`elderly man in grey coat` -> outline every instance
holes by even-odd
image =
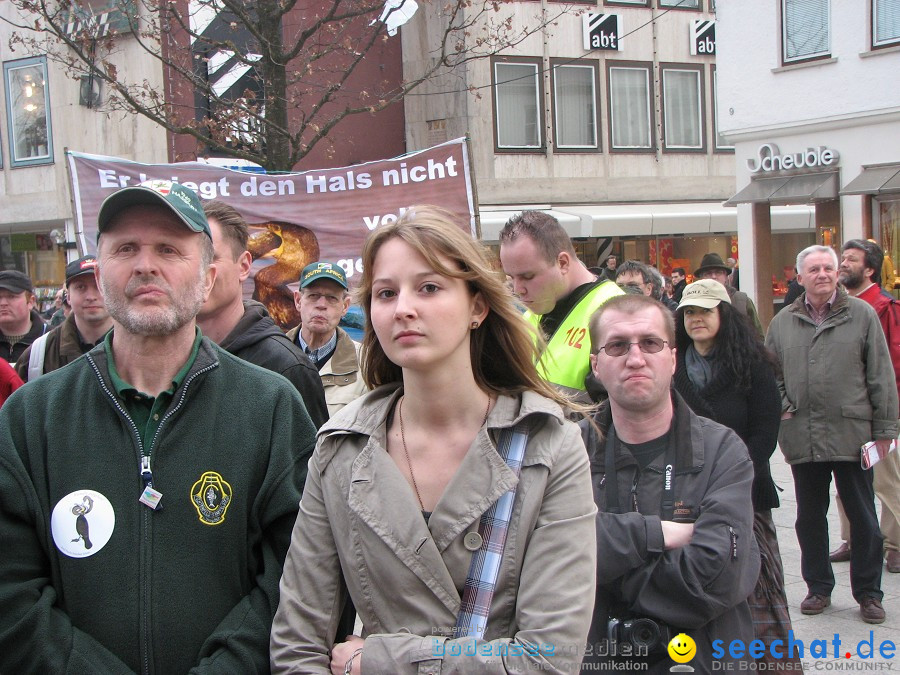
[[[801,551],[801,570],[809,591],[800,608],[803,614],[820,614],[829,605],[835,581],[829,558],[827,513],[832,475],[851,524],[851,588],[864,622],[881,624],[886,618],[881,602],[882,541],[875,510],[872,471],[861,468],[860,447],[873,439],[882,458],[898,434],[898,398],[889,351],[876,313],[867,303],[850,296],[837,285],[838,263],[836,252],[827,246],[812,246],[801,251],[797,258],[798,280],[806,291],[772,320],[765,344],[776,353],[783,370],[777,381],[782,395],[782,421],[779,433],[779,444],[793,472],[797,501],[796,530]]]

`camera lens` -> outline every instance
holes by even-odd
[[[658,646],[660,642],[660,629],[656,622],[650,619],[643,618],[634,620],[631,627],[631,643],[637,647],[644,647],[651,650]]]

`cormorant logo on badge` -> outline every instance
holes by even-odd
[[[210,471],[202,474],[198,481],[194,483],[191,489],[191,499],[198,513],[200,522],[211,526],[218,525],[224,522],[227,509],[232,500],[232,487],[216,472]]]

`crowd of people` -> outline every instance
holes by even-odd
[[[763,329],[751,298],[732,287],[736,270],[715,253],[705,255],[690,284],[681,267],[668,279],[644,262],[609,257],[601,269],[586,268],[560,224],[547,214],[524,211],[501,230],[498,262],[442,209],[418,205],[371,232],[364,246],[362,278],[353,292],[340,265],[318,260],[303,268],[294,297],[301,324],[283,333],[261,303],[244,299],[242,288],[251,271],[247,224],[236,209],[166,180],[115,191],[100,207],[97,252],[67,265],[62,323],[49,331],[36,311],[29,277],[15,271],[0,271],[0,343],[6,351],[0,370],[0,531],[9,554],[0,558],[0,672],[276,672],[307,673],[574,672],[637,664],[651,672],[667,672],[675,658],[667,647],[691,639],[693,670],[772,668],[800,667],[800,654],[787,652],[791,622],[772,510],[780,504],[768,463],[778,444],[792,469],[798,506],[796,527],[808,595],[798,609],[808,615],[826,610],[834,583],[827,537],[829,486],[834,479],[842,501],[852,589],[864,622],[885,621],[880,585],[885,548],[889,573],[899,571],[896,439],[900,374],[900,310],[879,288],[883,255],[875,243],[851,239],[842,251],[811,245],[796,258],[801,295]],[[365,315],[365,337],[357,344],[339,325],[355,296]],[[720,650],[734,640],[762,645],[754,656]],[[874,440],[875,471],[862,468],[859,447]],[[883,501],[881,526],[875,516],[875,494]]]

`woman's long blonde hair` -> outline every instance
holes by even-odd
[[[483,390],[497,394],[516,394],[526,390],[537,392],[569,408],[572,404],[568,398],[539,376],[535,364],[540,354],[532,330],[515,305],[512,296],[500,274],[492,268],[485,248],[466,232],[452,213],[434,206],[412,206],[394,223],[380,226],[371,232],[365,243],[362,256],[363,274],[355,299],[365,310],[365,331],[362,350],[362,372],[364,380],[369,387],[402,381],[402,369],[387,358],[374,332],[370,312],[371,308],[374,261],[380,248],[390,239],[399,238],[419,253],[438,274],[464,280],[472,294],[480,293],[489,309],[487,317],[471,334],[470,356],[475,380]]]

